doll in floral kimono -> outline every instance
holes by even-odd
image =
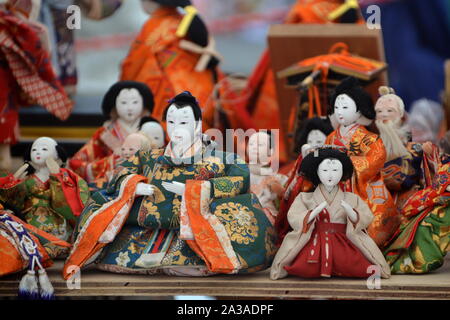
[[[444,263],[446,253],[450,250],[450,156],[447,154],[442,154],[440,158],[437,172],[434,176],[431,184],[426,185],[424,189],[416,191],[411,195],[403,206],[401,212],[402,218],[402,222],[392,241],[386,249],[384,253],[387,261],[391,268],[392,273],[399,274],[424,274],[435,270],[441,267]]]
[[[361,197],[369,206],[375,217],[368,229],[369,234],[380,248],[384,247],[399,225],[399,216],[392,197],[385,185],[381,175],[381,171],[386,161],[386,151],[381,138],[376,134],[371,132],[365,127],[371,124],[376,115],[370,95],[361,88],[356,78],[350,77],[343,80],[336,88],[331,100],[330,112],[332,121],[337,124],[337,128],[327,137],[326,144],[341,147],[345,147],[354,166],[354,173],[351,179],[347,181],[343,187],[345,191],[354,193]]]
[[[161,120],[166,102],[178,92],[188,90],[196,96],[203,108],[207,106],[218,78],[216,67],[218,63],[218,55],[214,49],[214,41],[209,35],[207,27],[189,0],[140,0],[144,11],[150,14],[150,18],[144,25],[131,47],[127,57],[123,60],[121,78],[123,80],[132,80],[144,82],[151,88],[155,97],[155,108],[153,115],[156,119]],[[203,109],[205,126],[212,126],[213,108]],[[184,15],[177,8],[184,8]]]
[[[69,160],[69,166],[73,170],[88,182],[94,182],[96,179],[104,177],[107,171],[111,170],[111,160],[110,156],[114,154],[118,155],[121,147],[126,137],[130,134],[138,131],[141,118],[146,115],[152,112],[154,104],[153,95],[150,89],[143,83],[132,81],[120,81],[113,85],[104,96],[102,103],[102,109],[104,116],[110,119],[103,124],[94,134],[90,140]]]
[[[89,197],[89,192],[86,182],[70,170],[60,167],[66,160],[65,153],[55,140],[47,137],[41,137],[34,141],[30,149],[24,157],[26,162],[16,173],[0,178],[0,201],[8,208],[14,211],[17,215],[22,216],[25,222],[64,241],[70,241],[73,229]],[[62,252],[56,251],[58,247],[52,247],[50,242],[50,246],[46,248],[51,258],[59,256]]]
[[[262,132],[257,132],[250,136],[248,143],[248,153],[250,174],[251,192],[255,193],[264,209],[268,210],[273,218],[274,222],[278,212],[279,200],[282,196],[285,182],[287,181],[287,176],[274,172],[272,168],[271,163],[274,151],[274,147],[273,136],[268,132],[260,131]]]
[[[367,278],[371,272],[371,266],[378,266],[382,278],[390,278],[390,269],[379,248],[366,231],[374,216],[370,209],[364,200],[356,194],[349,192],[345,192],[340,189],[339,183],[352,178],[353,172],[353,164],[349,157],[343,152],[329,148],[320,148],[315,153],[311,153],[306,156],[301,165],[300,172],[316,185],[314,192],[302,192],[297,196],[288,213],[288,219],[292,229],[285,237],[274,259],[269,276],[274,280],[286,277],[288,274],[305,278],[313,278],[337,276],[342,277]]]
[[[256,272],[269,266],[275,253],[274,238],[274,228],[255,195],[249,192],[250,184],[250,173],[247,165],[236,154],[218,151],[203,143],[201,109],[196,99],[188,92],[183,92],[170,100],[164,113],[170,142],[165,149],[155,149],[150,152],[140,152],[120,165],[124,168],[114,176],[106,189],[92,195],[93,201],[84,210],[76,230],[77,239],[71,253],[64,266],[63,275],[66,279],[71,277],[70,266],[83,267],[94,261],[99,269],[121,273],[136,273],[153,274],[163,272],[170,275],[203,276],[220,273]]]
[[[304,121],[303,126],[296,137],[296,150],[300,153],[286,183],[284,192],[280,202],[280,209],[275,222],[278,237],[277,242],[280,245],[287,232],[291,230],[287,218],[287,214],[292,203],[299,193],[312,191],[313,185],[302,176],[299,173],[299,169],[303,159],[308,153],[321,146],[325,143],[327,136],[334,130],[328,118],[315,117]]]

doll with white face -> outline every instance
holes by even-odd
[[[286,188],[280,202],[280,209],[277,217],[275,226],[276,226],[279,244],[281,242],[288,231],[290,231],[290,227],[287,218],[287,214],[292,203],[299,193],[311,191],[312,185],[307,181],[305,181],[304,177],[299,174],[299,169],[303,159],[311,152],[324,145],[327,137],[333,130],[331,123],[328,117],[314,117],[305,121],[301,129],[296,136],[296,147],[295,151],[300,153],[286,183]]]
[[[140,133],[144,134],[150,141],[151,147],[152,149],[157,148],[162,148],[166,145],[165,140],[166,138],[164,130],[160,123],[155,119],[151,117],[145,117],[141,119],[140,126]]]
[[[372,100],[369,94],[363,90],[356,79],[351,77],[345,79],[336,88],[331,100],[332,107],[330,117],[337,127],[327,138],[326,144],[344,148],[348,150],[348,154],[353,163],[356,172],[353,178],[345,184],[346,190],[354,192],[367,202],[375,217],[368,229],[369,234],[380,247],[384,247],[398,227],[399,219],[393,198],[385,186],[381,173],[386,161],[386,150],[382,140],[376,134],[371,132],[365,127],[374,120],[376,115]]]
[[[184,91],[169,101],[163,115],[170,141],[164,149],[153,149],[149,152],[139,151],[127,161],[120,164],[121,170],[115,173],[107,188],[100,193],[104,196],[94,197],[95,205],[87,207],[83,215],[97,216],[96,212],[101,211],[101,219],[80,219],[82,228],[90,229],[113,230],[115,232],[90,236],[89,231],[79,234],[71,256],[66,262],[63,273],[66,279],[70,274],[69,266],[78,265],[81,269],[85,262],[91,259],[104,247],[102,257],[95,262],[99,269],[123,273],[146,272],[150,274],[162,272],[170,275],[185,276],[204,276],[219,273],[230,273],[268,267],[275,253],[273,224],[269,213],[263,209],[257,197],[250,191],[250,173],[247,165],[237,154],[220,151],[203,141],[202,128],[202,112],[198,101],[190,92]],[[139,246],[153,247],[152,251],[134,249],[135,238],[130,236],[130,232],[139,236]],[[94,245],[95,249],[88,252],[82,249],[86,245]]]
[[[65,241],[69,240],[77,219],[89,197],[87,183],[73,172],[63,167],[67,157],[64,151],[53,138],[42,137],[35,140],[24,157],[25,163],[13,176],[12,174],[0,179],[0,200],[11,208],[14,208],[16,214],[23,217],[26,222],[52,235]],[[64,253],[55,251],[57,247],[50,245],[45,246],[52,258]]]
[[[270,164],[274,151],[274,145],[273,137],[270,133],[263,131],[257,132],[250,136],[247,148],[247,154],[249,160],[251,191],[256,194],[263,207],[269,210],[273,217],[276,217],[278,213],[278,201],[282,196],[285,182],[287,181],[287,176],[274,172]]]
[[[328,148],[320,148],[317,152],[308,154],[303,161],[300,170],[316,187],[314,192],[300,193],[295,200],[288,213],[288,219],[292,229],[285,237],[272,265],[270,276],[274,280],[286,277],[288,274],[305,278],[313,278],[337,276],[346,277],[367,278],[372,265],[378,266],[382,276],[387,279],[390,275],[390,270],[381,252],[375,243],[367,234],[366,229],[373,219],[373,214],[365,202],[357,194],[342,191],[338,184],[351,178],[353,173],[353,164],[349,157],[343,152]]]
[[[120,81],[112,86],[104,96],[102,104],[102,109],[104,116],[110,119],[104,123],[104,125],[95,132],[93,136],[69,161],[70,168],[89,182],[94,182],[98,179],[104,178],[106,172],[114,169],[111,166],[111,157],[120,155],[120,149],[127,136],[138,131],[141,119],[152,112],[154,104],[153,95],[150,89],[143,83],[132,81]]]

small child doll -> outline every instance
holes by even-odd
[[[368,266],[377,265],[383,278],[390,278],[390,269],[377,245],[370,237],[365,230],[371,222],[374,216],[367,204],[357,194],[342,191],[339,186],[340,182],[351,178],[353,174],[353,164],[349,157],[343,152],[329,148],[320,148],[317,152],[308,154],[303,160],[300,170],[316,187],[314,192],[304,192],[299,194],[292,205],[288,213],[288,220],[293,230],[286,235],[272,265],[270,276],[273,280],[284,278],[289,274],[305,278],[331,277],[332,276],[363,278],[369,277]]]

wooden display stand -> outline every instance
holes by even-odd
[[[381,29],[376,29],[372,30],[368,29],[366,25],[344,24],[308,25],[293,24],[291,25],[284,24],[282,25],[275,25],[270,28],[268,38],[269,50],[272,70],[276,73],[284,69],[301,60],[323,54],[326,54],[333,44],[340,42],[346,43],[349,47],[349,51],[353,54],[380,61],[385,61],[384,50]],[[291,108],[297,105],[298,101],[297,92],[286,86],[285,80],[275,77],[276,87],[280,112],[281,128],[287,128]],[[378,87],[382,85],[387,85],[387,73],[383,72],[378,79],[368,86],[367,89],[372,95],[374,100],[378,97]],[[285,132],[282,137],[286,139]]]
[[[150,297],[171,297],[177,295],[191,295],[212,296],[224,298],[251,299],[298,299],[422,299],[450,299],[450,256],[442,267],[433,273],[421,275],[394,275],[389,279],[381,279],[379,288],[368,288],[366,279],[349,279],[339,278],[305,279],[290,277],[274,281],[270,279],[268,270],[254,274],[242,275],[221,275],[201,278],[195,277],[177,277],[162,275],[128,275],[109,273],[88,269],[81,271],[80,289],[68,289],[66,281],[61,277],[62,262],[58,261],[47,271],[55,289],[56,297],[71,297],[75,298],[107,296]],[[17,296],[19,282],[23,273],[8,276],[0,279],[0,299],[7,297],[11,298]]]

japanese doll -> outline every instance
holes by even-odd
[[[87,183],[72,171],[61,167],[66,159],[63,149],[52,138],[42,137],[35,140],[24,158],[26,162],[16,173],[0,178],[0,201],[7,208],[12,210],[27,223],[59,239],[70,242],[72,233],[78,218],[89,198],[89,193]],[[51,258],[62,256],[68,253],[59,251],[59,247],[50,242],[44,246]]]
[[[143,117],[140,122],[140,128],[139,132],[143,134],[150,140],[151,148],[163,148],[166,144],[166,135],[164,129],[161,125],[159,121],[158,121],[152,117]]]
[[[287,177],[274,171],[271,164],[274,155],[274,147],[273,136],[268,132],[261,131],[253,134],[249,138],[247,151],[249,160],[250,178],[251,187],[250,188],[251,192],[255,193],[264,209],[269,211],[274,221],[278,213],[279,203],[279,199],[283,196],[284,185],[287,180]]]
[[[450,249],[450,158],[448,154],[441,154],[437,173],[434,176],[431,184],[427,185],[424,189],[417,191],[410,196],[401,211],[402,218],[402,222],[392,241],[386,249],[384,253],[387,261],[391,268],[392,273],[399,274],[421,274],[430,272],[436,270],[444,264],[445,255]]]
[[[153,274],[162,272],[169,275],[190,276],[203,276],[221,273],[234,273],[255,272],[269,267],[275,253],[274,238],[275,234],[273,226],[255,195],[249,192],[250,184],[250,173],[247,165],[237,155],[206,147],[202,140],[202,114],[198,101],[188,92],[183,92],[170,100],[163,115],[170,141],[165,149],[155,149],[150,152],[140,152],[122,164],[123,170],[115,175],[106,189],[92,195],[92,203],[87,206],[83,212],[76,230],[77,239],[64,267],[63,275],[66,279],[71,277],[70,266],[83,267],[92,263],[102,270],[121,273],[136,273]]]
[[[49,33],[46,27],[37,21],[40,8],[40,1],[26,0],[9,0],[0,5],[0,32],[4,35],[0,41],[0,127],[0,170],[11,171],[11,163],[10,146],[16,144],[19,138],[19,108],[38,104],[61,120],[67,119],[74,105],[67,95],[57,77],[51,65]]]
[[[148,137],[148,136],[139,131],[139,132],[128,135],[121,147],[119,154],[113,154],[108,157],[107,160],[109,163],[107,167],[109,170],[105,172],[105,174],[98,178],[93,182],[89,184],[89,188],[91,192],[97,191],[103,189],[107,184],[113,176],[116,171],[120,169],[120,164],[128,159],[133,156],[136,152],[140,150],[144,152],[149,152],[152,148],[152,143]]]
[[[110,88],[105,95],[102,102],[102,111],[105,117],[110,118],[93,135],[91,139],[69,160],[69,167],[89,183],[95,182],[96,179],[104,177],[107,171],[111,170],[111,155],[115,154],[118,155],[121,147],[125,139],[129,134],[138,132],[141,118],[152,112],[154,104],[153,95],[151,90],[144,83],[132,81],[119,81]]]
[[[346,148],[354,167],[354,175],[345,184],[344,190],[356,194],[366,201],[375,216],[368,229],[369,234],[381,249],[386,245],[399,225],[399,215],[393,199],[382,178],[381,173],[386,161],[386,151],[381,138],[376,134],[369,131],[365,126],[370,125],[376,116],[371,96],[360,87],[357,79],[350,77],[343,80],[336,88],[331,100],[330,112],[332,120],[336,122],[337,128],[327,137],[326,144]]]
[[[287,214],[292,203],[299,193],[312,191],[313,187],[312,183],[299,174],[299,169],[303,159],[307,154],[315,149],[315,148],[323,146],[327,137],[333,130],[329,118],[314,117],[306,120],[303,122],[303,126],[296,137],[296,149],[300,154],[295,163],[294,167],[291,171],[287,180],[283,194],[283,196],[280,201],[280,209],[275,222],[278,237],[277,242],[279,245],[288,231],[290,231],[290,227],[287,218]]]
[[[291,275],[306,278],[315,278],[336,276],[354,278],[367,278],[371,272],[372,266],[378,266],[379,274],[384,278],[390,278],[390,269],[379,248],[366,231],[374,216],[366,202],[355,193],[342,191],[338,183],[351,179],[353,175],[353,163],[345,153],[331,148],[320,148],[314,153],[310,153],[303,160],[299,171],[315,184],[315,192],[302,192],[297,196],[288,212],[288,219],[292,229],[285,237],[274,259],[270,273],[271,279],[276,280]]]
[[[0,205],[0,277],[26,270],[25,274],[22,278],[19,285],[19,297],[25,299],[53,299],[54,289],[46,273],[45,268],[50,267],[53,262],[46,249],[46,244],[51,244],[51,247],[59,247],[61,252],[70,248],[70,244],[47,233],[27,223],[15,216],[13,212]]]
[[[151,89],[155,96],[155,108],[153,115],[157,120],[161,120],[166,102],[178,92],[188,90],[195,95],[203,107],[212,106],[203,112],[206,126],[211,126],[214,113],[212,105],[207,103],[213,93],[213,89],[218,79],[216,67],[219,61],[213,47],[215,42],[210,38],[206,26],[189,0],[142,0],[141,2],[144,10],[151,15],[132,45],[129,52],[122,65],[121,79],[145,82]],[[181,14],[176,7],[183,7],[186,14]]]
[[[382,175],[387,188],[392,192],[397,193],[409,190],[420,183],[422,158],[423,153],[421,144],[411,142],[411,133],[408,127],[405,123],[406,114],[403,101],[395,92],[392,88],[386,87],[379,87],[380,96],[375,105],[376,117],[376,125],[380,133],[380,137],[382,140],[386,150],[386,162],[382,171]]]

